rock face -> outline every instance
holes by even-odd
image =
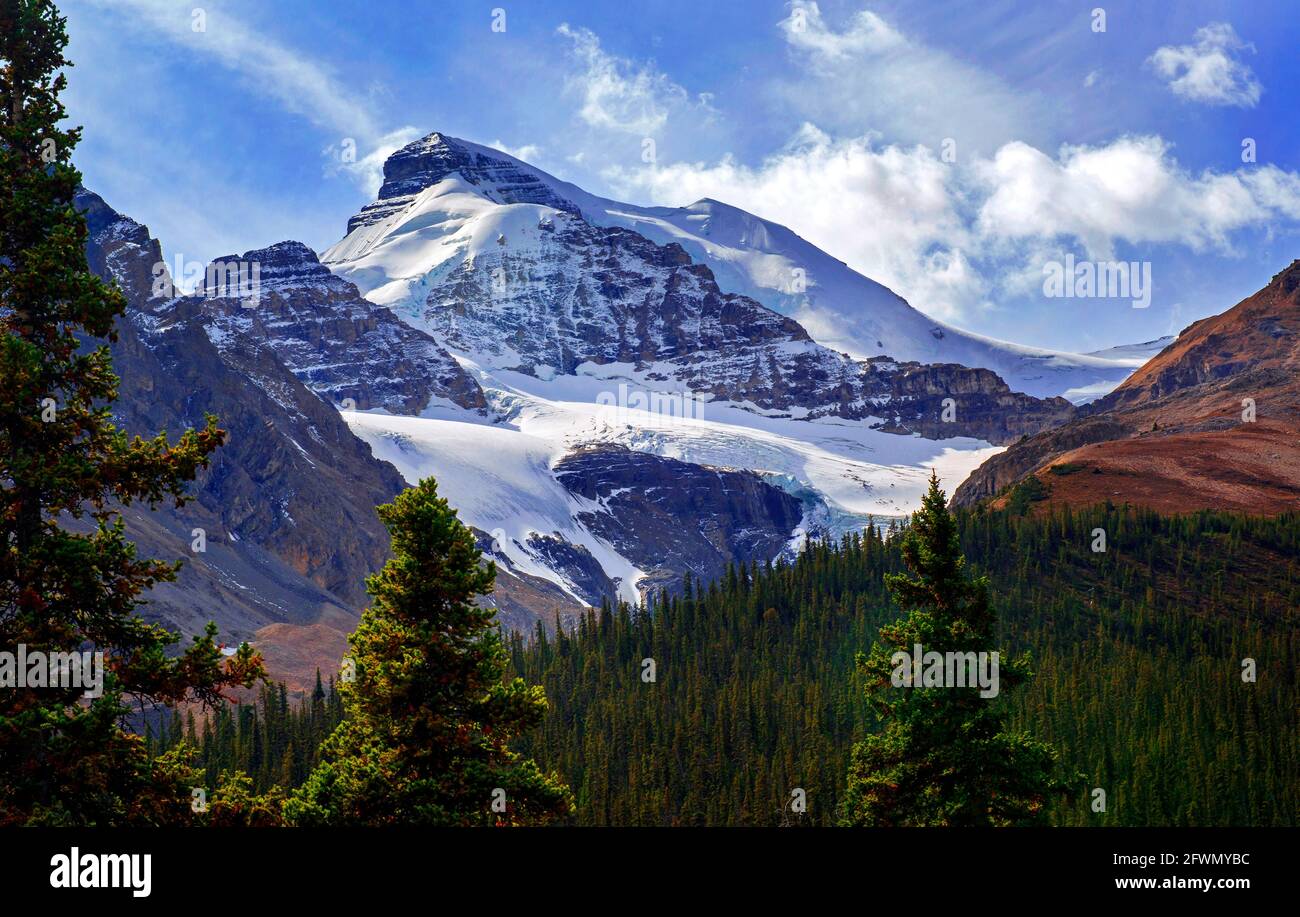
[[[1112,417],[1085,418],[1048,432],[1027,438],[988,460],[956,488],[951,501],[953,505],[969,506],[1002,493],[1053,458],[1091,443],[1123,438],[1129,434],[1130,427]]]
[[[151,237],[146,227],[112,209],[97,195],[82,188],[74,201],[85,217],[88,231],[86,252],[89,268],[103,279],[116,281],[127,295],[129,307],[136,311],[149,311],[154,303],[164,301],[154,293],[154,272],[156,265],[161,276],[168,276],[159,241]]]
[[[364,601],[363,576],[381,563],[387,552],[387,536],[372,509],[405,486],[393,467],[373,459],[367,446],[352,435],[338,413],[305,388],[269,349],[251,344],[219,351],[209,338],[205,313],[194,298],[165,299],[153,296],[149,281],[156,267],[163,272],[158,244],[143,226],[114,212],[88,191],[77,202],[86,208],[90,232],[88,255],[92,266],[120,284],[130,304],[113,349],[114,367],[122,382],[114,411],[128,431],[145,435],[202,424],[205,413],[215,413],[230,436],[191,491],[199,498],[183,510],[180,528],[187,530],[202,507],[209,543],[253,544],[276,556],[309,582],[351,603]],[[174,548],[188,554],[188,537]]]
[[[305,245],[291,241],[216,260],[205,273],[204,283],[197,292],[208,335],[222,352],[265,345],[305,386],[333,404],[348,404],[359,410],[379,408],[398,414],[419,414],[436,398],[475,411],[486,412],[487,403],[480,387],[434,339],[402,322],[389,310],[365,301],[353,284],[331,273]],[[243,269],[250,280],[247,290],[229,280],[233,271]]]
[[[1029,438],[987,461],[953,494],[954,505],[971,505],[996,495],[1032,474],[1048,486],[1050,500],[1080,505],[1107,501],[1135,503],[1170,513],[1205,508],[1267,513],[1295,510],[1300,504],[1300,355],[1300,264],[1299,260],[1275,276],[1265,288],[1220,315],[1194,323],[1115,391],[1086,409],[1082,418]]]
[[[728,563],[764,562],[782,554],[803,519],[803,507],[799,500],[752,472],[711,468],[612,446],[594,446],[577,450],[555,465],[556,477],[570,492],[599,507],[578,514],[585,525],[647,573],[637,585],[644,595],[660,589],[677,590],[687,570],[698,581],[708,582],[723,574]]]
[[[708,269],[694,264],[678,245],[658,246],[630,230],[596,228],[577,217],[559,215],[531,229],[498,239],[497,247],[461,265],[430,293],[426,302],[428,327],[455,349],[501,356],[518,354],[519,368],[530,372],[543,365],[567,374],[582,362],[645,364],[678,360],[689,366],[691,356],[728,354],[773,343],[811,343],[797,322],[767,310],[751,300],[722,294]]]
[[[617,586],[608,576],[599,562],[589,550],[581,545],[576,545],[556,535],[532,533],[528,539],[527,547],[538,557],[542,558],[549,568],[557,572],[568,582],[572,584],[585,603],[598,606],[603,600],[617,602]]]
[[[548,565],[575,586],[583,601],[576,605],[574,598],[555,583],[519,568],[502,552],[491,534],[473,528],[479,550],[497,566],[497,577],[493,592],[482,601],[497,609],[498,618],[504,628],[529,633],[540,625],[549,630],[559,620],[567,626],[575,612],[589,605],[599,605],[603,599],[616,600],[617,588],[605,574],[598,561],[586,549],[555,536],[533,535],[528,546],[548,561]]]
[[[431,290],[426,301],[425,325],[453,350],[489,356],[525,373],[572,373],[581,364],[625,363],[659,381],[674,383],[698,394],[811,418],[833,415],[851,419],[883,417],[882,430],[935,437],[972,436],[999,444],[1069,419],[1075,409],[1064,399],[1039,399],[1013,392],[991,371],[953,365],[899,364],[885,357],[860,362],[815,343],[795,320],[781,315],[748,298],[720,291],[709,268],[692,262],[683,249],[673,244],[660,246],[629,230],[597,228],[574,216],[559,213],[550,220],[501,238],[497,247],[462,263]],[[952,419],[944,420],[945,398],[953,399]]]
[[[1076,408],[1064,398],[1036,399],[1010,390],[1006,383],[990,370],[969,368],[953,364],[897,364],[882,357],[864,362],[879,371],[869,379],[882,391],[870,397],[875,410],[868,412],[891,418],[880,428],[889,432],[916,433],[931,439],[942,439],[957,435],[976,436],[998,445],[1005,445],[1023,436],[1063,424],[1075,415]]]

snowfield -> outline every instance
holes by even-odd
[[[579,375],[540,380],[514,371],[486,369],[466,356],[461,363],[478,378],[501,421],[494,424],[450,404],[434,404],[418,418],[376,412],[343,412],[352,431],[371,446],[377,458],[391,462],[411,484],[431,474],[464,523],[494,535],[500,550],[519,570],[549,580],[577,599],[574,587],[527,548],[530,533],[557,535],[592,552],[610,578],[619,581],[621,596],[635,602],[642,572],[574,518],[579,511],[606,510],[568,493],[552,474],[555,463],[580,445],[609,443],[697,464],[753,471],[805,502],[805,523],[792,539],[792,549],[808,535],[833,537],[908,514],[919,504],[932,468],[950,490],[1000,448],[967,437],[936,441],[869,430],[868,423],[828,419],[810,421],[760,414],[730,402],[654,401],[644,375],[627,365],[581,366]],[[685,407],[665,412],[665,404]]]
[[[376,458],[391,462],[411,484],[431,475],[437,480],[440,494],[457,510],[460,520],[493,536],[495,552],[503,554],[518,570],[553,582],[581,604],[586,604],[571,583],[536,557],[526,546],[531,533],[556,535],[590,550],[609,577],[619,583],[619,598],[635,603],[640,600],[635,586],[643,573],[573,518],[584,502],[568,494],[551,473],[552,463],[562,457],[553,444],[515,429],[446,418],[397,416],[380,413],[342,412],[352,431],[371,446]]]

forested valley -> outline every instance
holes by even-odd
[[[1300,604],[1300,515],[1266,518],[1210,513],[1171,517],[1115,506],[1028,514],[1024,506],[1010,511],[956,511],[962,549],[973,569],[989,573],[1000,638],[1014,652],[1029,650],[1035,677],[1003,698],[1012,725],[1061,749],[1063,773],[1084,778],[1051,806],[1050,822],[1060,825],[1294,825],[1300,808],[1296,609]],[[517,739],[518,750],[564,778],[576,797],[571,822],[582,825],[833,825],[839,821],[851,745],[874,728],[854,657],[871,646],[880,625],[899,617],[883,578],[902,569],[897,533],[873,531],[834,543],[814,543],[793,563],[733,568],[717,583],[686,582],[680,595],[662,597],[647,608],[594,608],[576,629],[511,635],[508,645],[514,672],[545,690],[549,705],[542,726]],[[258,702],[219,712],[197,727],[178,718],[153,744],[159,751],[188,737],[212,781],[225,768],[246,771],[258,791],[298,785],[316,762],[315,745],[343,716],[332,680],[294,706],[281,689],[264,689]],[[806,812],[791,811],[791,793],[800,788],[807,797]],[[1096,529],[1106,532],[1106,551],[1093,551]],[[1254,681],[1243,679],[1244,660],[1254,660]],[[1097,789],[1104,791],[1104,811],[1097,811]]]

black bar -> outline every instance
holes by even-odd
[[[376,908],[387,909],[410,894],[452,905],[442,893],[482,894],[484,907],[546,907],[608,889],[610,907],[683,907],[686,888],[710,889],[710,899],[761,903],[786,893],[828,905],[846,894],[855,909],[883,909],[956,895],[1053,894],[1053,902],[1104,897],[1120,901],[1184,903],[1193,897],[1230,906],[1244,895],[1294,893],[1295,881],[1287,869],[1295,829],[1012,829],[1008,830],[688,829],[536,829],[398,830],[104,830],[16,829],[0,832],[0,878],[9,901],[38,895],[52,902],[102,903],[131,910],[186,901],[282,902],[282,906],[331,905],[368,896]],[[150,895],[137,898],[130,888],[52,888],[53,858],[77,854],[150,854]],[[1210,880],[1210,889],[1162,886],[1167,881]],[[1119,887],[1136,879],[1155,887]]]

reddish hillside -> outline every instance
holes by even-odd
[[[1114,392],[1091,407],[1086,417],[1021,441],[983,465],[954,494],[953,503],[967,506],[1000,494],[1032,473],[1048,486],[1048,500],[1078,505],[1109,501],[1142,505],[1170,513],[1211,507],[1269,514],[1300,507],[1300,261],[1295,262],[1260,291],[1222,314],[1195,323]]]
[[[1170,395],[1181,401],[1201,384],[1270,369],[1284,369],[1294,383],[1300,340],[1300,260],[1279,274],[1263,289],[1222,314],[1196,322],[1100,403],[1106,409],[1121,409],[1150,404]]]

